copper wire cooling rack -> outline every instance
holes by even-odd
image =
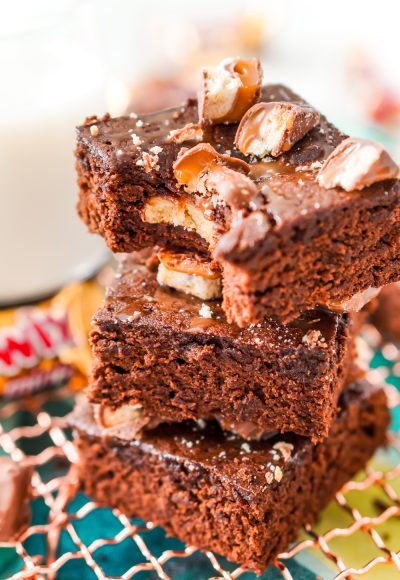
[[[243,568],[233,566],[209,552],[202,554],[194,548],[169,544],[166,538],[160,549],[154,550],[152,534],[162,532],[150,523],[132,521],[117,510],[105,510],[79,493],[75,466],[77,455],[70,434],[60,413],[66,413],[72,405],[72,395],[66,386],[54,391],[38,394],[28,399],[6,402],[0,407],[0,450],[16,461],[26,460],[34,466],[33,487],[33,502],[40,501],[46,509],[47,516],[44,521],[32,523],[13,544],[6,544],[15,550],[20,562],[20,569],[8,578],[28,578],[35,579],[76,578],[77,572],[65,573],[66,567],[78,564],[92,575],[79,574],[80,578],[108,579],[113,578],[194,578],[193,571],[198,564],[203,571],[198,578],[215,578],[234,579],[250,575]],[[269,578],[298,579],[290,563],[299,561],[308,569],[307,557],[325,567],[322,578],[393,578],[400,574],[400,470],[400,465],[394,461],[388,469],[382,468],[376,461],[370,464],[361,478],[347,483],[327,510],[341,512],[346,517],[339,520],[338,526],[326,529],[321,524],[305,529],[297,543],[287,552],[280,554],[270,571],[275,571]],[[379,345],[387,364],[369,372],[369,380],[381,381],[389,376],[400,376],[400,352],[394,344]],[[126,541],[133,545],[123,554],[133,554],[128,567],[116,575],[110,575],[104,567],[106,549],[115,551]],[[80,525],[90,518],[95,518],[98,511],[106,511],[117,527],[109,537],[109,527],[98,524],[91,525],[91,537],[86,541],[80,531]],[[343,547],[361,536],[367,541],[368,549],[362,548],[362,565],[349,564]],[[379,498],[379,513],[365,513],[353,501],[356,492],[366,498],[372,489]],[[391,408],[400,405],[400,393],[394,386],[387,384]],[[391,434],[391,453],[400,454],[400,435]],[[68,540],[69,550],[61,550],[61,537]],[[379,338],[371,328],[368,340],[377,342]],[[395,526],[390,540],[385,526]],[[34,538],[41,540],[41,550],[32,542]],[[397,542],[397,546],[393,546],[393,537]],[[389,568],[392,575],[385,576]]]

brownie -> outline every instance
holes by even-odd
[[[217,419],[225,426],[250,438],[259,436],[260,432],[291,431],[317,440],[327,435],[330,424],[334,416],[339,395],[346,381],[353,355],[353,329],[356,321],[349,315],[323,311],[310,311],[286,325],[270,318],[244,329],[227,322],[219,301],[204,301],[158,285],[155,274],[142,265],[137,265],[127,256],[121,263],[113,285],[109,289],[104,306],[95,314],[91,334],[93,368],[88,395],[92,402],[115,408],[128,404],[141,406],[143,414],[150,420],[181,421],[188,419]]]
[[[198,120],[197,102],[190,99],[185,106],[137,118],[130,117],[91,119],[77,130],[77,166],[79,186],[78,212],[92,232],[100,233],[114,252],[126,252],[158,244],[167,248],[184,248],[213,257],[221,265],[223,276],[223,307],[229,320],[243,326],[260,320],[267,316],[280,316],[285,322],[298,316],[300,312],[320,306],[343,308],[354,295],[400,279],[400,263],[397,250],[400,234],[400,200],[398,180],[381,181],[362,190],[348,192],[338,187],[326,189],[319,186],[316,179],[317,173],[328,156],[346,137],[324,118],[287,152],[274,159],[268,157],[261,162],[242,155],[233,145],[238,124],[213,125],[204,130],[203,141],[210,144],[218,151],[247,161],[250,165],[250,177],[257,187],[257,203],[249,204],[245,211],[229,203],[210,204],[202,195],[189,194],[179,187],[173,172],[173,165],[183,144],[168,141],[170,133]],[[269,85],[263,88],[261,102],[277,101],[304,104],[303,100],[283,85]],[[187,141],[184,146],[192,147],[197,142]]]
[[[372,322],[377,328],[384,338],[389,340],[400,341],[400,283],[396,283],[387,286],[382,289],[376,301],[376,307],[373,311],[370,318]]]
[[[71,420],[76,430],[76,441],[80,455],[79,470],[84,491],[100,503],[120,510],[129,516],[139,517],[164,527],[168,533],[197,548],[213,551],[260,573],[295,540],[302,526],[312,523],[338,490],[363,467],[379,445],[385,444],[389,415],[384,391],[362,381],[352,385],[342,396],[341,409],[331,427],[328,438],[314,446],[309,439],[293,435],[275,436],[263,441],[247,443],[236,436],[224,433],[214,424],[207,424],[204,429],[189,423],[168,425],[148,433],[143,439],[129,442],[105,436],[93,421],[89,406],[77,405],[77,414]]]

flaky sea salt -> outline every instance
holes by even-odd
[[[199,310],[199,315],[204,318],[212,318],[212,311],[210,307],[207,304],[203,303],[202,304]]]

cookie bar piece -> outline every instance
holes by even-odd
[[[71,420],[76,432],[76,441],[80,455],[80,474],[84,492],[102,504],[118,509],[132,517],[138,517],[164,527],[169,534],[200,549],[213,551],[250,569],[261,572],[295,540],[302,526],[313,522],[339,489],[362,468],[377,448],[385,443],[389,416],[384,391],[358,381],[342,395],[339,412],[326,439],[314,446],[309,439],[293,435],[278,435],[262,441],[248,443],[235,436],[222,432],[216,424],[207,424],[203,430],[192,424],[165,425],[145,435],[142,439],[129,442],[106,436],[93,421],[90,406],[78,406],[76,414]]]
[[[91,119],[77,130],[77,164],[79,187],[78,211],[90,230],[104,236],[109,247],[116,252],[129,252],[145,246],[161,245],[168,249],[179,247],[211,256],[221,264],[223,277],[223,306],[228,318],[241,326],[261,320],[266,316],[278,316],[286,322],[316,305],[352,310],[354,296],[367,298],[371,290],[399,279],[400,271],[397,248],[400,236],[400,192],[398,179],[381,179],[394,174],[395,166],[377,146],[348,139],[289,89],[281,85],[267,85],[262,90],[255,110],[273,117],[269,127],[278,126],[283,117],[297,107],[300,126],[292,140],[307,132],[295,143],[277,131],[262,148],[250,145],[242,126],[258,120],[247,113],[238,127],[238,122],[200,126],[197,102],[192,100],[182,107],[138,118],[130,117]],[[349,156],[356,161],[344,167],[340,160]],[[200,168],[201,179],[193,179],[193,168]],[[369,165],[354,174],[361,162]],[[307,115],[313,122],[307,127]],[[346,180],[337,178],[345,172]],[[357,144],[361,151],[357,158]]]
[[[204,301],[158,284],[155,273],[143,266],[135,264],[129,256],[121,263],[104,305],[95,315],[91,333],[93,368],[88,395],[92,402],[114,409],[120,409],[124,416],[129,414],[129,406],[134,407],[135,415],[139,405],[148,421],[182,421],[188,419],[217,419],[227,428],[240,433],[247,438],[255,438],[265,431],[291,431],[317,440],[327,435],[330,424],[334,416],[339,395],[345,384],[353,356],[353,320],[349,315],[320,311],[309,312],[286,326],[270,318],[242,330],[234,324],[227,323],[220,301]]]

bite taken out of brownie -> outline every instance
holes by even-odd
[[[237,436],[225,433],[214,423],[202,427],[189,423],[166,425],[148,433],[141,439],[128,442],[115,437],[111,438],[95,423],[90,405],[79,404],[71,421],[76,433],[76,441],[80,456],[79,464],[80,476],[84,492],[103,505],[118,509],[129,516],[138,517],[164,527],[167,533],[199,549],[211,550],[235,562],[260,573],[295,540],[302,526],[312,524],[337,491],[364,466],[378,446],[385,444],[389,415],[384,391],[362,381],[354,384],[343,393],[338,413],[327,438],[315,445],[308,439],[293,435],[278,435],[258,442],[245,442]]]
[[[271,318],[243,329],[227,322],[219,300],[205,301],[158,285],[156,274],[143,265],[137,265],[129,255],[123,259],[113,284],[109,289],[104,306],[95,315],[90,338],[93,354],[93,369],[88,394],[91,401],[101,406],[105,426],[112,427],[131,422],[129,433],[151,426],[158,422],[217,419],[224,427],[249,439],[260,437],[262,433],[276,431],[297,433],[318,440],[326,436],[337,409],[337,401],[349,377],[353,359],[353,341],[357,323],[354,316],[321,310],[308,312],[286,326]]]
[[[191,100],[182,107],[148,115],[98,119],[92,118],[77,130],[77,165],[79,188],[78,212],[92,232],[100,233],[114,252],[128,252],[147,246],[161,245],[167,249],[183,248],[212,257],[222,270],[223,307],[228,320],[242,326],[262,320],[266,316],[279,316],[284,322],[295,318],[302,312],[319,306],[350,311],[373,296],[373,290],[400,278],[400,262],[397,249],[400,237],[400,192],[397,166],[380,146],[366,140],[348,139],[295,93],[281,85],[269,85],[251,91],[251,107],[239,118],[226,112],[215,119],[202,101]]]

